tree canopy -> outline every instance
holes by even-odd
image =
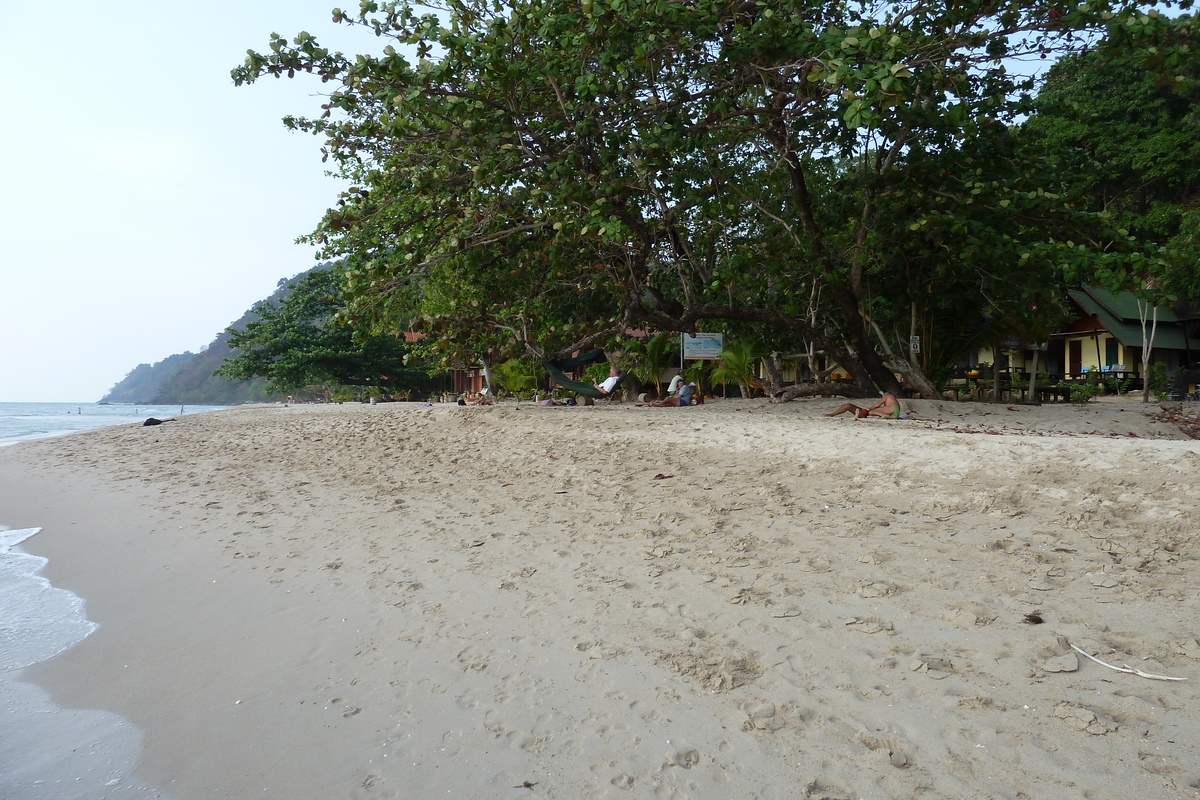
[[[1011,127],[1032,109],[1033,81],[1012,72],[1013,58],[1052,58],[1083,51],[1103,36],[1114,49],[1153,43],[1164,56],[1158,79],[1169,89],[1187,81],[1169,70],[1171,54],[1191,47],[1177,20],[1133,4],[1093,2],[1067,7],[1019,0],[954,3],[750,2],[641,0],[453,0],[426,14],[408,3],[363,1],[357,14],[334,10],[334,20],[367,28],[387,43],[380,54],[352,57],[327,51],[305,32],[289,41],[277,35],[233,73],[237,83],[306,71],[333,85],[320,117],[287,119],[287,125],[325,137],[324,154],[352,183],[311,237],[347,263],[347,319],[370,331],[390,331],[411,315],[427,333],[426,352],[446,360],[561,354],[618,339],[631,327],[690,332],[714,323],[785,353],[812,344],[849,369],[862,386],[897,390],[896,370],[924,395],[936,394],[924,362],[905,353],[909,335],[926,335],[943,362],[984,314],[1033,326],[1063,275],[1119,274],[1139,255],[1136,241],[1107,230],[1059,159],[1031,150]]]
[[[1022,128],[1030,147],[1068,159],[1091,209],[1109,214],[1114,225],[1144,245],[1162,245],[1161,258],[1147,264],[1142,276],[1174,293],[1200,301],[1195,240],[1200,224],[1200,50],[1185,48],[1164,49],[1152,44],[1129,51],[1093,50],[1065,57],[1056,63],[1036,101],[1036,112]],[[1176,80],[1165,82],[1156,67],[1168,68]],[[1174,36],[1187,29],[1181,23],[1196,22],[1184,17]]]
[[[256,317],[241,330],[232,328],[227,331],[229,347],[236,351],[216,373],[238,381],[265,375],[272,392],[288,393],[312,384],[334,383],[346,386],[377,387],[392,389],[429,388],[432,384],[428,370],[407,363],[411,351],[402,337],[390,334],[357,337],[350,327],[337,319],[338,313],[346,308],[342,293],[342,278],[337,269],[316,269],[304,274],[290,284],[290,291],[280,299],[263,301],[253,308]]]

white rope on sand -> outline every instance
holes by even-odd
[[[1134,674],[1148,679],[1170,681],[1182,681],[1188,679],[1185,677],[1175,677],[1153,674],[1125,665],[1121,667],[1105,662],[1070,643],[1070,647],[1087,658],[1107,668],[1120,672]]]

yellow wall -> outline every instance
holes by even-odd
[[[1123,366],[1125,372],[1137,372],[1139,365],[1135,351],[1123,345],[1108,333],[1103,333],[1095,337],[1091,335],[1066,338],[1064,356],[1066,363],[1064,369],[1070,370],[1070,351],[1072,342],[1081,342],[1081,356],[1080,367],[1095,372],[1100,372],[1108,363],[1107,357],[1109,340],[1116,342],[1116,360],[1114,364]]]
[[[1007,369],[1022,372],[1027,372],[1032,369],[1032,359],[1024,355],[1025,351],[1010,351],[1003,348],[996,348],[986,347],[980,349],[977,355],[978,363],[985,363],[994,364],[998,358],[1002,370]],[[1044,358],[1039,361],[1039,370],[1044,372],[1047,368]],[[991,374],[990,369],[986,373]]]

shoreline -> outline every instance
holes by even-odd
[[[1047,783],[1069,794],[1188,798],[1200,791],[1200,771],[1187,756],[1200,724],[1187,715],[1200,685],[1194,531],[1200,444],[1124,405],[1039,409],[916,402],[919,419],[896,422],[822,418],[831,400],[784,404],[723,400],[692,409],[417,406],[259,406],[206,413],[153,429],[119,427],[0,448],[0,485],[12,488],[0,524],[44,529],[25,549],[51,559],[43,575],[84,598],[98,629],[85,642],[27,672],[64,707],[114,710],[146,732],[140,779],[182,800],[219,793],[284,798],[454,796],[633,797],[655,792],[684,797],[1013,795]],[[1069,658],[1062,637],[1105,660],[1190,679],[1166,685]]]

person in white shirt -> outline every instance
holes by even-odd
[[[620,381],[620,379],[616,365],[610,365],[610,377],[599,384],[593,382],[593,386],[601,392],[606,395],[610,394]]]

